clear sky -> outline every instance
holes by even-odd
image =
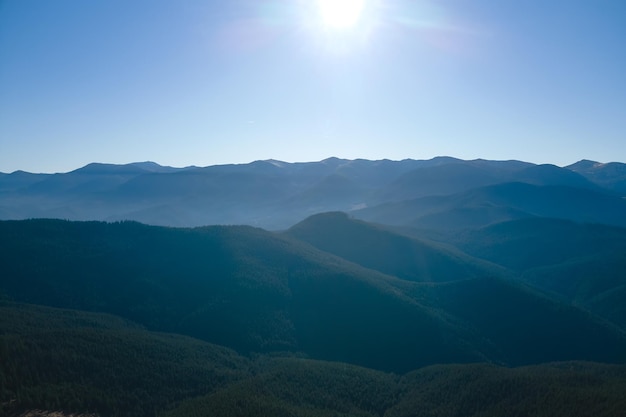
[[[288,161],[313,161],[330,157],[381,159],[425,159],[444,154],[461,158],[512,159],[564,165],[583,159],[626,162],[626,0],[617,0],[237,0],[0,0],[0,173],[21,169],[33,172],[65,172],[92,162],[124,163],[149,160],[174,166],[238,163],[271,158]]]

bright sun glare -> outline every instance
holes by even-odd
[[[354,26],[358,21],[364,6],[365,0],[317,0],[319,11],[324,24],[329,27],[340,29],[348,28]]]

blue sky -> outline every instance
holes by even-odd
[[[201,0],[0,0],[0,173],[21,169],[33,172],[65,172],[94,161],[120,163],[149,160],[174,166],[240,163],[272,158],[288,161],[313,161],[330,157],[381,159],[427,159],[441,154],[462,158],[511,159],[566,165],[583,158],[626,162],[626,1],[453,0],[367,0],[357,22],[349,28],[332,28],[320,17],[317,0]]]

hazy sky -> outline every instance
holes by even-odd
[[[361,12],[342,21],[335,10],[321,12],[324,1],[308,0],[0,0],[0,173],[21,169],[34,172],[65,172],[94,161],[116,163],[151,160],[164,165],[180,166],[246,162],[271,158],[289,161],[314,161],[331,156],[374,159],[424,159],[443,154],[462,158],[513,159],[565,165],[583,158],[626,162],[626,0],[364,0]]]

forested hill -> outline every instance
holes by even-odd
[[[558,219],[538,218],[527,218],[493,225],[448,236],[445,240],[468,253],[515,271],[520,280],[551,294],[555,294],[568,301],[602,316],[626,330],[626,305],[623,301],[626,295],[626,229],[604,225],[580,223]]]
[[[499,268],[493,263],[486,262],[449,247],[439,245],[432,241],[408,237],[388,230],[382,227],[351,218],[345,213],[337,212],[314,215],[290,228],[285,234],[306,242],[319,249],[333,254],[360,265],[406,280],[424,282],[442,282],[492,276],[506,276],[505,268]]]
[[[626,339],[623,332],[587,312],[542,295],[501,275],[502,270],[485,268],[471,257],[454,257],[435,246],[409,246],[415,254],[422,254],[425,264],[438,265],[430,270],[427,282],[378,272],[318,249],[305,242],[250,227],[208,227],[193,229],[164,228],[131,223],[70,222],[54,220],[0,221],[0,254],[3,267],[2,291],[12,300],[43,305],[114,314],[144,325],[147,329],[183,334],[235,349],[241,353],[284,351],[298,352],[314,358],[347,362],[383,370],[404,372],[428,364],[487,360],[512,365],[561,360],[587,360],[619,362],[626,358]]]
[[[149,226],[133,222],[106,223],[53,220],[0,221],[0,415],[19,416],[31,409],[95,412],[102,416],[190,416],[231,415],[254,416],[413,416],[417,410],[444,416],[496,416],[513,409],[519,415],[533,415],[538,404],[551,415],[614,416],[624,405],[626,334],[606,311],[592,310],[552,291],[543,292],[527,272],[511,267],[494,247],[468,245],[469,234],[458,234],[446,243],[416,238],[360,221],[339,212],[313,216],[281,234],[247,226],[215,226],[190,229]],[[590,227],[588,236],[612,236],[610,248],[620,250],[620,228]],[[494,228],[481,230],[486,242],[503,242]],[[557,227],[575,230],[576,224],[567,223]],[[536,275],[546,277],[546,270],[532,269]],[[604,250],[596,243],[597,257]],[[577,253],[564,245],[564,253]],[[532,236],[532,227],[521,227]]]
[[[271,356],[244,357],[231,350],[183,336],[150,332],[136,325],[112,316],[78,311],[0,302],[0,415],[11,417],[26,416],[72,416],[76,413],[89,413],[89,417],[176,417],[228,415],[252,417],[274,416],[299,417],[361,416],[408,417],[418,414],[448,417],[498,417],[504,415],[541,415],[579,417],[618,417],[626,407],[626,366],[584,362],[569,362],[538,365],[510,369],[489,364],[437,365],[398,375],[336,362],[318,361],[304,358]],[[52,415],[34,410],[56,411]]]

